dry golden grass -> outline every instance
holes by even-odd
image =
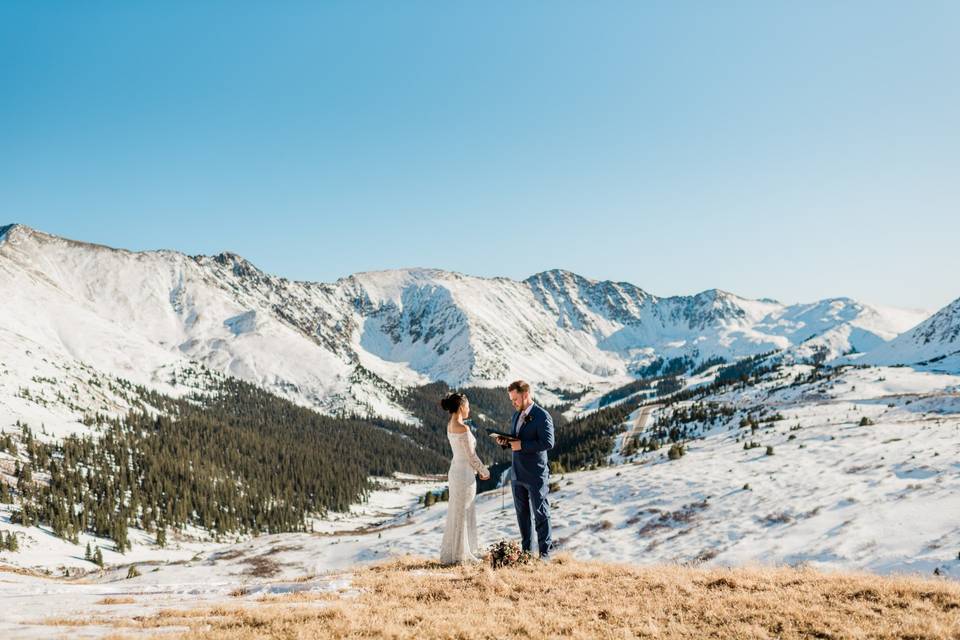
[[[106,597],[96,602],[96,604],[106,605],[127,604],[132,604],[136,602],[135,598],[129,597]]]
[[[0,572],[10,573],[35,577],[55,579],[55,577],[39,571],[6,564],[0,564]]]
[[[178,611],[169,610],[137,620],[141,628],[180,627],[177,638],[230,639],[277,638],[577,638],[882,638],[897,639],[960,638],[960,585],[949,581],[914,578],[887,578],[866,574],[827,574],[808,569],[775,568],[711,569],[672,566],[636,567],[577,561],[561,556],[555,562],[493,571],[488,566],[447,568],[430,561],[407,558],[355,571],[352,585],[360,595],[336,598],[328,594],[295,593],[246,604]]]

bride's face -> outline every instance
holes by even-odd
[[[470,412],[469,402],[465,397],[459,410],[462,419],[465,419],[469,417],[469,410]]]

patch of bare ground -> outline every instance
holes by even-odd
[[[232,560],[241,557],[245,555],[244,551],[237,549],[229,549],[224,551],[215,553],[211,555],[210,559],[211,561]]]
[[[248,565],[248,568],[242,572],[243,575],[261,578],[267,578],[272,577],[281,572],[281,563],[265,555],[260,555],[247,558],[242,560],[242,564]]]
[[[135,598],[129,597],[106,597],[96,602],[96,604],[105,605],[132,604],[136,602]]]

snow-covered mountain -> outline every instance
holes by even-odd
[[[865,364],[905,364],[951,372],[960,372],[960,297],[915,327],[892,340],[879,346],[856,361]]]
[[[182,391],[195,364],[253,382],[294,401],[326,411],[347,410],[411,419],[393,401],[395,389],[441,379],[453,384],[499,384],[520,376],[553,387],[577,387],[627,380],[640,368],[657,359],[687,356],[699,361],[716,355],[729,359],[784,348],[802,359],[818,353],[823,358],[872,349],[926,318],[925,312],[885,309],[842,298],[789,306],[770,300],[750,300],[716,289],[689,296],[657,297],[629,283],[591,280],[561,269],[539,273],[523,281],[478,277],[432,269],[407,269],[354,274],[332,283],[298,282],[265,273],[238,255],[190,256],[170,250],[133,252],[56,237],[21,225],[0,226],[0,399],[14,415],[12,396],[37,395],[37,378],[51,385],[48,402],[83,408],[80,398],[103,390],[90,388],[86,369],[176,394]]]
[[[718,356],[729,360],[771,350],[784,350],[800,361],[815,356],[828,361],[850,351],[860,352],[874,349],[927,317],[927,312],[867,305],[848,298],[834,298],[807,304],[785,305],[771,299],[751,300],[715,288],[692,296],[655,297],[628,283],[595,282],[565,271],[549,271],[526,279],[536,296],[557,318],[558,325],[592,333],[599,348],[619,354],[628,367],[645,364],[655,357],[691,356],[696,361]]]

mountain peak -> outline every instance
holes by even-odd
[[[20,223],[15,223],[0,227],[0,245],[10,241],[17,243],[28,239],[40,246],[52,244],[129,253],[134,253],[126,249],[121,249],[101,244],[77,240],[39,230]]]
[[[224,251],[211,258],[214,262],[231,269],[235,275],[249,277],[261,275],[262,271],[245,258],[235,253],[228,251]]]
[[[10,239],[17,238],[25,234],[31,233],[34,230],[25,225],[18,223],[13,223],[4,226],[0,226],[0,242],[4,242]]]
[[[432,278],[451,274],[458,275],[463,275],[456,272],[433,268],[419,267],[404,267],[402,268],[373,270],[357,272],[352,276],[360,276],[386,278],[404,277],[415,278]]]
[[[597,282],[571,271],[559,268],[553,268],[532,275],[527,278],[525,282],[546,281],[567,281],[571,280],[578,281],[584,281],[592,284]]]
[[[710,288],[694,295],[695,298],[704,298],[714,300],[721,299],[740,298],[736,294],[717,288]]]

